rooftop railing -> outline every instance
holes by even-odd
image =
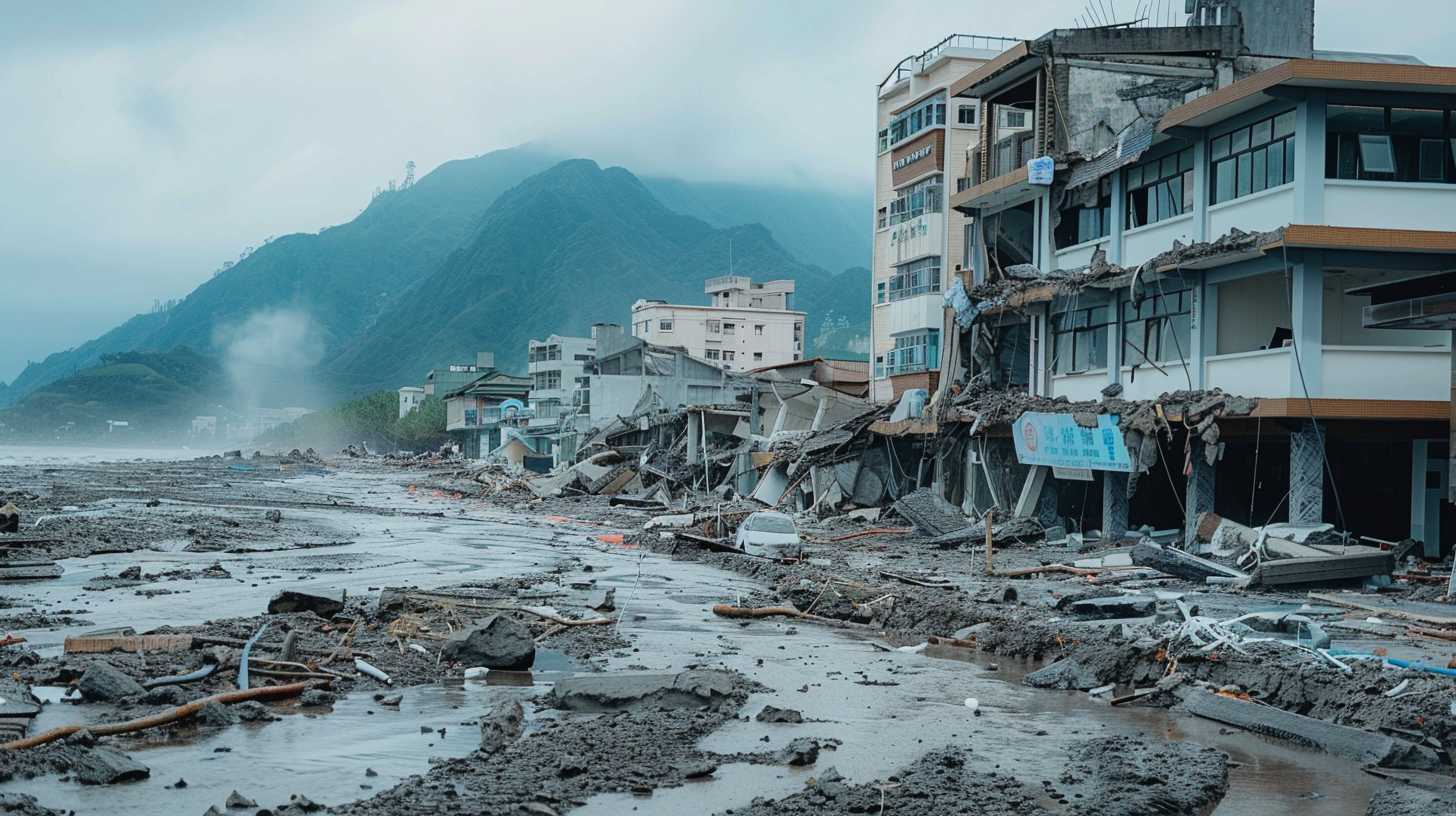
[[[1008,37],[974,34],[951,34],[939,42],[917,55],[908,56],[899,62],[879,85],[881,92],[887,86],[908,78],[932,62],[945,51],[952,48],[979,49],[1000,52],[1005,50],[1021,40]]]

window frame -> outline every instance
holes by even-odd
[[[1191,287],[1167,291],[1148,292],[1138,301],[1124,301],[1120,308],[1120,316],[1123,348],[1122,366],[1149,365],[1160,366],[1185,361],[1191,353],[1193,291]],[[1133,326],[1140,326],[1138,345],[1133,343]],[[1164,348],[1164,336],[1173,337],[1171,348]],[[1176,297],[1177,301],[1173,309],[1166,308],[1168,299]],[[1169,335],[1163,333],[1170,327],[1176,333]],[[1157,349],[1150,348],[1155,338]]]
[[[1121,171],[1124,175],[1124,229],[1131,230],[1168,220],[1193,212],[1196,190],[1194,167],[1194,148],[1190,146],[1136,164]],[[1142,219],[1138,218],[1138,204],[1141,204]]]
[[[1050,320],[1052,347],[1051,367],[1053,375],[1066,375],[1086,373],[1106,369],[1110,361],[1108,331],[1115,317],[1115,308],[1110,302],[1086,306],[1080,306],[1053,313]],[[1080,351],[1084,344],[1095,351],[1100,342],[1101,364],[1091,362],[1091,352],[1087,355],[1088,365],[1078,366]],[[1064,360],[1061,350],[1064,336],[1069,344],[1070,361]]]
[[[1099,181],[1098,205],[1094,208],[1079,204],[1059,210],[1060,220],[1056,227],[1056,247],[1062,249],[1104,239],[1111,235],[1111,201],[1112,176],[1103,176]],[[1093,212],[1097,213],[1097,227],[1096,234],[1085,237],[1082,229],[1084,225],[1083,216]]]
[[[891,267],[891,276],[887,282],[887,302],[895,302],[925,294],[937,293],[941,291],[941,279],[943,275],[942,258],[936,254]]]
[[[938,370],[940,346],[939,341],[940,329],[929,328],[916,330],[892,336],[893,347],[884,355],[884,376],[893,376],[924,371]]]
[[[1456,184],[1456,109],[1433,102],[1435,106],[1350,104],[1334,101],[1327,105],[1325,179],[1403,183]],[[1379,112],[1380,124],[1376,130],[1360,125],[1331,124],[1341,110]],[[1429,148],[1436,148],[1441,161],[1437,175],[1428,174],[1426,162]],[[1369,161],[1376,149],[1382,149],[1390,169],[1368,169]],[[1419,114],[1433,115],[1437,125],[1436,132],[1426,132],[1418,123]]]
[[[1210,137],[1207,142],[1209,190],[1205,194],[1210,205],[1217,205],[1293,183],[1296,179],[1297,119],[1296,109],[1289,108]],[[1277,185],[1271,177],[1276,145],[1279,153],[1278,165],[1282,171]],[[1228,166],[1229,194],[1224,198],[1220,169]],[[1262,168],[1263,181],[1257,183],[1253,175],[1256,168]],[[1287,123],[1287,129],[1281,133],[1280,126]],[[1243,184],[1246,169],[1248,185]],[[1262,132],[1267,124],[1267,138]],[[1267,141],[1253,142],[1266,137]]]
[[[658,328],[659,332],[673,332],[674,319],[658,319]]]

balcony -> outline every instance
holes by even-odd
[[[1306,380],[1311,379],[1309,368],[1318,358],[1319,382],[1311,388],[1311,399],[1379,400],[1440,402],[1450,400],[1450,351],[1441,347],[1341,346],[1326,345],[1318,356],[1305,352]],[[1304,390],[1289,347],[1214,356],[1205,360],[1205,384],[1232,393],[1251,397],[1304,399]]]

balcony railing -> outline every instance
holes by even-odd
[[[952,34],[919,54],[906,57],[897,64],[879,85],[880,92],[887,86],[907,79],[915,73],[922,70],[947,50],[953,48],[986,50],[999,52],[1004,51],[1017,43],[1018,39],[999,36],[972,34]]]
[[[1032,131],[1022,131],[998,140],[993,146],[990,177],[994,178],[1013,171],[1027,164],[1034,157],[1032,147],[1033,135]]]

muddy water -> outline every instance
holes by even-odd
[[[828,629],[766,622],[745,626],[710,615],[711,603],[732,600],[756,588],[742,578],[707,567],[597,544],[599,528],[543,525],[542,520],[508,516],[475,503],[408,493],[386,476],[341,474],[291,481],[302,502],[326,493],[362,504],[448,514],[444,517],[381,516],[327,509],[300,510],[339,527],[353,543],[336,549],[238,555],[149,552],[67,562],[63,579],[21,589],[43,609],[78,608],[97,625],[151,626],[257,613],[278,586],[310,583],[363,593],[385,585],[437,586],[465,580],[542,571],[572,555],[593,566],[598,588],[616,587],[623,633],[635,650],[608,660],[613,669],[639,665],[668,671],[698,665],[733,667],[774,690],[753,696],[744,710],[751,717],[765,704],[800,709],[811,722],[793,726],[734,721],[704,740],[703,748],[724,753],[779,748],[796,736],[833,737],[843,744],[819,759],[856,782],[882,778],[931,748],[950,743],[964,744],[984,763],[1030,780],[1055,779],[1066,747],[1085,737],[1126,733],[1170,741],[1191,740],[1227,751],[1239,764],[1218,814],[1362,814],[1375,781],[1350,763],[1157,710],[1113,709],[1082,694],[1031,690],[1018,682],[1028,667],[1004,661],[995,669],[982,657],[888,652]],[[505,698],[537,693],[553,680],[548,671],[528,687],[471,683],[408,689],[400,711],[381,709],[365,694],[343,699],[324,717],[281,704],[282,720],[262,725],[243,725],[163,743],[133,743],[122,746],[153,769],[148,781],[96,790],[49,778],[0,786],[37,795],[44,804],[96,813],[202,812],[235,788],[264,805],[279,804],[294,792],[331,805],[359,798],[427,768],[429,758],[464,754],[479,744],[476,726],[464,724]],[[580,812],[597,814],[709,812],[795,791],[816,771],[730,764],[712,780],[641,797],[597,796]],[[83,592],[86,578],[141,562],[146,573],[181,566],[196,569],[220,561],[236,578],[156,583],[179,593],[146,599],[126,590]],[[81,710],[58,703],[47,707],[37,728],[73,721]],[[40,649],[58,649],[67,630],[25,632]],[[972,716],[966,698],[975,698],[982,716]]]

